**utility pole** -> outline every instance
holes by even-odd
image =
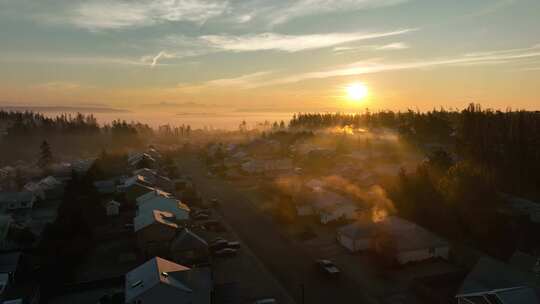
[[[305,304],[305,287],[303,283],[302,283],[300,287],[301,287],[301,304]]]

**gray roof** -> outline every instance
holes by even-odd
[[[509,261],[510,264],[515,267],[523,271],[535,271],[539,264],[540,260],[539,258],[525,253],[520,251],[516,251],[512,256]]]
[[[18,266],[22,253],[20,252],[9,252],[11,253],[6,253],[0,254],[0,273],[14,273],[16,270]]]
[[[34,198],[34,194],[31,192],[27,191],[23,191],[21,192],[0,192],[0,203],[24,202],[31,202]]]
[[[181,250],[185,250],[199,248],[204,248],[208,246],[207,242],[199,236],[190,230],[185,228],[173,239],[171,246],[172,250],[176,251]]]
[[[467,276],[461,286],[458,294],[466,294],[518,287],[526,287],[537,288],[538,284],[538,280],[533,273],[524,272],[505,263],[489,257],[481,257]]]
[[[370,221],[366,221],[362,222],[356,222],[342,227],[338,229],[338,233],[342,235],[346,236],[352,239],[356,239],[367,238],[371,237],[376,231],[376,224]]]
[[[185,294],[186,298],[190,297],[194,300],[193,303],[197,303],[194,298],[199,294],[211,294],[212,286],[211,274],[209,268],[189,268],[158,257],[155,257],[126,274],[125,284],[125,294],[126,302],[130,302],[134,299],[157,285],[162,284],[172,287]],[[175,300],[171,298],[171,303]]]
[[[111,194],[115,192],[116,192],[116,184],[114,180],[100,180],[102,181],[98,181],[94,182],[94,185],[98,192],[102,194]]]

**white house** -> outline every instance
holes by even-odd
[[[125,277],[125,303],[130,304],[170,303],[181,304],[210,304],[213,287],[210,269],[202,267],[200,268],[189,268],[158,257],[155,257],[127,273]]]
[[[107,203],[106,204],[105,209],[106,207],[106,212],[107,216],[115,216],[119,214],[120,204],[120,203],[114,200],[112,200]]]
[[[320,222],[324,224],[341,219],[352,219],[356,218],[360,209],[358,205],[353,201],[337,193],[328,191],[319,191],[313,193],[313,200],[312,202],[314,211],[320,218]]]
[[[346,226],[342,227],[337,230],[337,239],[339,243],[347,249],[352,252],[356,252],[371,249],[372,242],[376,233],[376,224],[370,221],[365,221],[363,222],[356,222]]]
[[[302,194],[296,199],[295,204],[296,211],[298,216],[304,216],[315,215],[319,217],[321,223],[325,224],[342,219],[355,219],[363,209],[354,201],[334,192],[319,189],[318,191],[313,191],[306,194]]]
[[[377,223],[377,233],[374,239],[373,250],[379,254],[394,260],[400,264],[420,261],[432,258],[439,258],[448,259],[449,251],[449,243],[427,230],[413,223],[395,216],[390,216]]]

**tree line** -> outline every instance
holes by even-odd
[[[110,151],[143,146],[146,138],[153,134],[153,130],[147,125],[139,123],[116,120],[109,124],[99,125],[94,115],[86,115],[79,113],[74,115],[62,114],[55,117],[47,117],[41,114],[28,111],[24,112],[6,111],[0,111],[0,144],[2,148],[0,152],[3,161],[7,163],[17,160],[37,160],[36,150],[45,140],[57,155],[78,157],[88,155],[95,155],[105,148]]]
[[[349,126],[353,128],[365,128],[369,129],[386,128],[396,131],[401,139],[418,146],[424,146],[434,144],[455,155],[457,159],[470,161],[483,170],[489,170],[493,174],[498,190],[514,193],[521,193],[529,196],[540,197],[538,186],[540,182],[540,111],[521,111],[482,109],[481,105],[471,104],[464,110],[447,110],[443,109],[424,112],[410,110],[405,112],[384,111],[372,113],[367,110],[363,113],[352,114],[332,113],[302,113],[294,115],[289,125],[290,130],[318,130],[328,128]]]

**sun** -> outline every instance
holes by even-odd
[[[368,89],[366,85],[362,83],[352,83],[354,84],[350,84],[345,88],[347,96],[348,99],[354,101],[360,101],[367,97],[368,93]]]

